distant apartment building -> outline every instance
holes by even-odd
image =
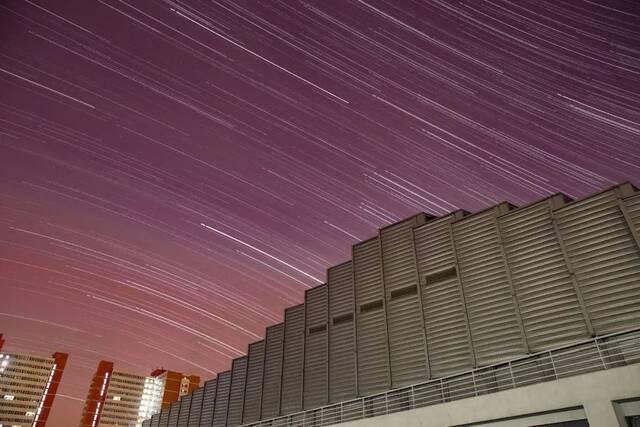
[[[307,290],[303,303],[286,309],[281,323],[267,327],[264,340],[249,344],[247,355],[234,359],[230,368],[144,422],[143,427],[225,427],[328,426],[344,423],[345,427],[455,426],[514,427],[640,427],[640,192],[628,182],[576,201],[560,193],[519,208],[505,202],[474,213],[457,211],[438,217],[421,213],[378,230],[373,237],[351,246],[351,259],[327,269],[326,283]]]
[[[85,403],[80,427],[125,427],[141,426],[142,420],[147,419],[194,389],[198,387],[200,378],[193,375],[188,376],[180,373],[161,369],[153,371],[149,376],[145,376],[115,371],[113,362],[101,361],[92,380]]]
[[[67,353],[55,353],[50,357],[4,352],[3,347],[4,342],[2,334],[0,334],[0,427],[45,427],[68,357]]]

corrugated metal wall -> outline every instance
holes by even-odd
[[[189,416],[188,427],[200,427],[200,420],[203,402],[204,387],[200,387],[193,391],[192,394],[191,407],[190,405]]]
[[[330,268],[327,272],[329,296],[329,402],[336,402],[348,399],[356,396],[356,355],[354,297],[352,261]]]
[[[322,285],[308,290],[305,294],[305,320],[306,326],[305,330],[304,405],[305,409],[326,405],[328,401],[328,333],[327,329],[328,309],[328,298],[327,285]]]
[[[215,406],[212,427],[225,427],[227,418],[231,380],[231,371],[225,371],[217,375],[217,385]]]
[[[463,284],[465,301],[470,324],[476,362],[480,365],[486,365],[527,353],[526,344],[516,300],[513,293],[513,287],[506,272],[505,263],[496,222],[496,216],[508,211],[508,204],[503,204],[466,217],[453,223],[452,228],[459,269],[459,275]]]
[[[305,310],[304,303],[285,310],[285,322],[283,363],[281,409],[281,414],[287,414],[301,410],[303,401],[303,378],[304,356],[305,314]]]
[[[628,196],[632,194],[632,188],[627,185],[572,203],[553,212],[554,213],[570,262],[583,295],[587,309],[596,334],[607,334],[639,322],[640,314],[638,308],[640,301],[640,259],[638,247],[621,207],[625,206],[618,196]]]
[[[231,387],[229,397],[229,408],[227,418],[227,426],[232,427],[239,426],[242,422],[242,417],[244,398],[247,369],[247,362],[248,358],[246,356],[240,358],[234,359],[232,366]]]
[[[260,416],[262,397],[262,392],[264,365],[264,347],[265,345],[264,340],[249,344],[248,351],[248,365],[243,410],[243,423],[247,423],[259,420]]]
[[[389,352],[382,275],[380,241],[377,237],[353,246],[354,281],[357,312],[356,327],[357,358],[358,374],[358,393],[363,396],[388,389],[390,385]]]
[[[158,414],[154,414],[151,419],[151,427],[159,427],[160,413],[156,413]]]
[[[513,211],[506,203],[472,215],[459,211],[435,220],[422,214],[381,229],[377,237],[352,246],[353,260],[328,269],[327,284],[306,291],[305,304],[286,309],[284,323],[267,328],[265,341],[250,344],[248,358],[235,359],[232,369],[194,392],[190,406],[188,427],[238,425],[291,413],[349,399],[452,374],[581,339],[593,333],[600,335],[640,325],[640,197],[628,183],[577,202],[569,202],[561,194]],[[150,427],[174,425],[174,404],[150,421]],[[381,405],[373,396],[359,410],[376,414]],[[447,380],[448,394],[455,395],[460,392],[457,377]],[[303,416],[307,421],[320,413],[311,413]],[[179,412],[180,427],[187,425]]]
[[[167,409],[165,409],[160,412],[160,415],[158,427],[168,427],[169,415],[169,410]]]
[[[168,409],[167,409],[169,413],[169,418],[168,422],[167,427],[177,427],[179,414],[180,410],[180,402],[179,400],[171,403]]]
[[[217,379],[212,379],[205,382],[204,387],[203,401],[202,406],[200,422],[200,426],[210,426],[212,425],[215,406],[217,383]]]
[[[390,360],[392,387],[399,387],[428,379],[428,373],[424,324],[421,300],[418,285],[418,275],[412,228],[426,221],[426,215],[422,214],[380,230],[380,235],[382,250],[382,267],[385,293],[389,340]]]
[[[451,222],[462,218],[464,214],[461,210],[452,214],[418,227],[414,229],[414,236],[425,323],[430,373],[432,377],[441,377],[473,368],[474,362],[470,333],[461,285],[458,276],[457,262],[451,239]]]
[[[279,324],[267,328],[266,335],[264,374],[261,415],[261,419],[270,418],[279,415],[280,403],[280,396],[282,373],[284,324]]]
[[[552,218],[552,209],[564,205],[564,198],[561,194],[529,206],[512,211],[498,219],[511,276],[516,292],[529,347],[533,352],[551,348],[561,343],[584,339],[590,335],[586,315],[581,308],[579,290],[576,286],[565,261]]]
[[[192,394],[188,394],[180,397],[180,405],[178,423],[178,427],[188,427],[190,408],[192,398]]]

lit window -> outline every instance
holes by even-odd
[[[15,396],[13,395],[4,395],[4,399],[7,400],[14,400],[15,398]]]
[[[121,399],[121,397],[119,396],[114,396],[113,399],[115,401],[120,401]]]

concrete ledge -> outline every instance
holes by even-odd
[[[344,423],[336,425],[343,427],[362,427],[369,426],[392,427],[400,426],[415,427],[445,427],[486,422],[569,408],[583,407],[591,427],[624,427],[622,417],[613,401],[640,397],[640,364],[630,365],[518,388],[393,414]]]

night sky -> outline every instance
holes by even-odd
[[[460,208],[474,211],[505,200],[520,206],[559,191],[577,198],[626,180],[640,184],[640,4],[636,0],[470,1],[383,1],[373,0],[265,1],[1,0],[0,5],[0,333],[4,332],[8,351],[46,354],[61,350],[72,355],[48,426],[65,427],[77,424],[92,373],[100,359],[115,361],[116,369],[144,374],[160,366],[209,378],[230,367],[230,360],[245,353],[247,344],[261,338],[265,327],[281,320],[284,308],[302,301],[304,290],[324,282],[326,268],[349,259],[350,245],[373,235],[379,227],[421,211],[439,215]]]

